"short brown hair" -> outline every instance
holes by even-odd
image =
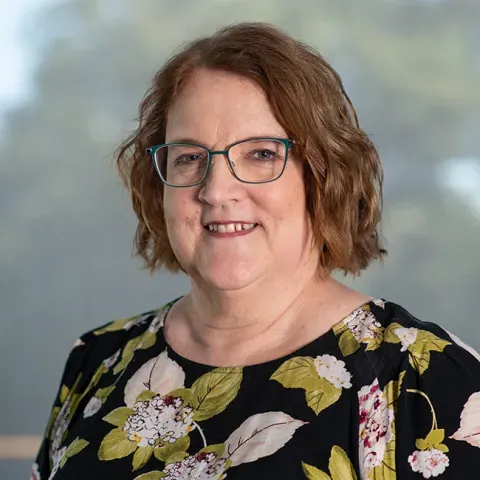
[[[304,176],[307,209],[311,220],[315,244],[319,251],[319,271],[330,272],[337,269],[356,275],[374,260],[382,257],[386,252],[382,247],[378,227],[381,216],[383,171],[377,151],[368,137],[359,127],[355,110],[345,91],[340,77],[318,52],[270,25],[261,23],[240,23],[220,30],[212,36],[204,37],[191,42],[175,55],[156,73],[151,86],[140,105],[138,128],[119,147],[116,158],[120,176],[130,191],[133,207],[139,220],[134,243],[135,252],[143,258],[151,271],[161,267],[173,272],[182,269],[170,245],[166,230],[163,206],[163,185],[145,148],[165,142],[167,115],[171,106],[196,68],[209,69],[230,72],[254,81],[263,89],[274,114],[288,135],[296,141],[294,152],[296,157],[305,159]]]

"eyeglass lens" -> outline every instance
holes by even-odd
[[[276,179],[283,171],[287,153],[287,147],[280,141],[272,139],[256,139],[239,143],[230,147],[228,154],[230,161],[230,167],[241,181],[252,183],[262,183]],[[207,174],[209,153],[206,148],[188,144],[172,144],[159,148],[155,153],[155,159],[158,170],[164,181],[170,185],[181,186],[193,185],[202,182]]]

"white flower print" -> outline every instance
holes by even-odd
[[[369,343],[375,339],[378,336],[381,325],[376,319],[374,315],[370,310],[362,308],[354,310],[351,315],[344,320],[344,322],[352,333],[358,342],[363,343]]]
[[[80,338],[76,340],[72,348],[76,348],[76,347],[85,345],[85,344],[82,339],[80,339]]]
[[[139,447],[150,446],[154,446],[157,440],[160,439],[165,443],[173,443],[181,437],[186,435],[192,428],[194,410],[189,405],[185,405],[183,399],[179,397],[157,395],[149,401],[141,401],[136,403],[132,409],[136,412],[129,416],[122,430],[129,432],[129,440],[137,442]]]
[[[110,357],[106,359],[103,361],[103,365],[107,368],[111,368],[117,361],[120,355],[121,351],[120,349],[119,349]]]
[[[140,325],[146,321],[150,316],[150,314],[143,314],[145,315],[140,315],[132,318],[126,322],[123,326],[123,330],[129,330],[135,326]]]
[[[349,388],[352,386],[351,381],[351,374],[346,370],[344,362],[329,354],[323,354],[325,355],[318,356],[314,359],[314,363],[319,376],[324,378],[338,388]]]
[[[168,309],[164,309],[156,315],[149,326],[148,329],[149,332],[154,333],[158,332],[158,330],[164,326],[164,322]]]
[[[102,405],[102,400],[94,396],[93,396],[89,401],[86,406],[83,413],[83,417],[86,418],[90,417],[97,413],[100,409]]]
[[[53,426],[51,435],[52,439],[52,444],[50,449],[52,462],[53,462],[58,450],[59,450],[62,440],[64,434],[68,427],[69,423],[70,409],[71,400],[69,397],[62,406],[56,418]]]
[[[30,477],[30,480],[41,480],[41,476],[40,476],[38,463],[35,462],[32,466]]]
[[[206,480],[218,480],[222,479],[226,463],[226,459],[219,459],[217,462],[217,457],[215,453],[200,452],[200,453],[188,457],[179,462],[168,464],[162,473],[166,474],[163,480],[185,479]]]
[[[64,456],[67,449],[67,447],[63,447],[54,454],[52,458],[53,466],[53,467],[48,480],[49,480],[53,479],[57,472],[60,467],[60,464]]]
[[[421,451],[417,450],[413,452],[413,454],[408,457],[408,461],[410,464],[413,471],[421,473],[424,478],[436,477],[444,472],[449,465],[449,459],[442,451],[435,449],[428,449],[430,450]]]
[[[384,457],[387,443],[391,441],[392,437],[392,422],[394,418],[394,413],[392,409],[388,408],[387,400],[379,386],[378,380],[376,379],[372,384],[362,387],[358,393],[360,421],[359,428],[359,450],[360,464],[364,470],[364,477],[367,478],[370,470],[375,467],[381,464]]]
[[[418,328],[409,328],[402,327],[395,329],[394,332],[400,340],[402,344],[401,352],[407,351],[408,347],[415,342],[418,334]]]
[[[385,301],[381,299],[374,299],[373,302],[374,304],[383,309],[385,308]]]

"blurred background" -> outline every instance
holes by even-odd
[[[112,164],[112,150],[135,126],[137,107],[154,73],[181,43],[241,20],[269,21],[317,48],[338,70],[359,113],[360,123],[378,146],[386,170],[384,231],[389,255],[383,267],[376,264],[358,279],[344,279],[365,292],[403,304],[417,317],[441,324],[479,349],[480,239],[480,3],[476,0],[295,0],[63,0],[0,0],[0,307],[0,479],[13,480],[28,478],[29,468],[44,429],[68,351],[81,333],[108,321],[156,308],[188,288],[185,277],[160,274],[151,277],[131,254],[135,220]]]

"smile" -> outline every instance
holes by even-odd
[[[213,222],[205,225],[205,229],[210,233],[216,236],[234,236],[247,234],[251,232],[257,225],[256,223],[232,222],[227,222],[217,223]]]

